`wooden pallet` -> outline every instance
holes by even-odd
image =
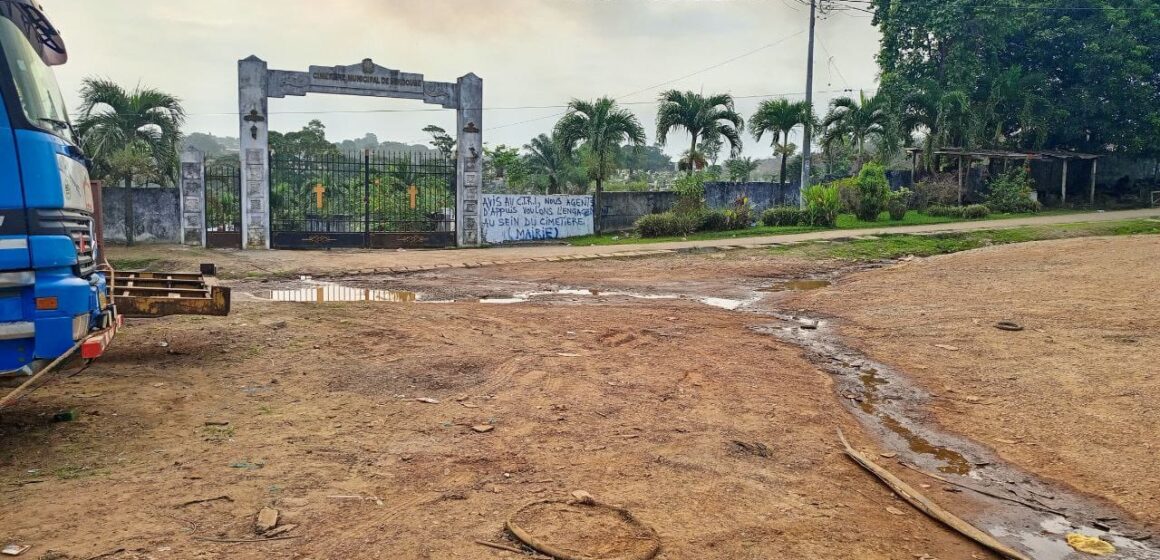
[[[203,275],[198,273],[180,273],[133,271],[115,271],[110,280],[110,289],[119,313],[127,317],[160,317],[170,315],[208,315],[223,316],[228,314],[230,306],[230,289],[215,285]]]

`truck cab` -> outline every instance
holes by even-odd
[[[33,0],[0,0],[0,126],[0,377],[19,377],[32,375],[52,361],[76,350],[96,332],[112,331],[117,319],[109,297],[106,275],[98,270],[98,250],[94,234],[94,199],[86,161],[72,127],[51,66],[66,63],[67,53],[59,34]]]

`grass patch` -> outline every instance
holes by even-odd
[[[569,238],[568,243],[573,246],[639,244],[679,241],[695,241],[803,233],[823,230],[827,228],[803,226],[759,226],[742,230],[738,230],[694,233],[687,236],[676,236],[653,238],[642,238],[631,232],[618,232]],[[907,213],[902,221],[890,221],[887,212],[882,213],[879,221],[871,222],[859,220],[852,214],[840,214],[837,223],[837,229],[861,229],[926,225],[979,220],[964,220],[959,218],[932,216],[911,210]],[[1082,210],[1059,209],[1033,214],[1021,214],[999,213],[989,215],[985,220],[998,220],[1082,213]]]
[[[204,441],[216,442],[220,443],[231,439],[235,436],[235,431],[233,427],[228,425],[223,426],[217,425],[203,426],[202,433]]]
[[[156,258],[124,258],[122,259],[109,259],[109,262],[112,267],[117,270],[141,270],[146,268],[160,259]]]
[[[1160,234],[1160,222],[1142,219],[1123,221],[1032,226],[1007,229],[948,233],[933,235],[891,234],[880,235],[879,239],[861,240],[823,244],[806,244],[771,248],[774,253],[821,259],[868,260],[892,259],[911,255],[920,257],[958,252],[990,246],[1034,241],[1094,236],[1111,236],[1145,234]]]
[[[75,480],[95,476],[108,474],[108,471],[104,469],[97,469],[86,466],[82,466],[68,465],[54,470],[53,473],[58,479],[65,480]]]

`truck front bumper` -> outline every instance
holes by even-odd
[[[114,338],[116,332],[123,322],[122,316],[115,314],[114,309],[109,309],[108,314],[107,327],[91,334],[81,343],[80,350],[81,357],[84,359],[94,359],[100,357],[105,351]]]

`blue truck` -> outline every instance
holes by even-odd
[[[67,52],[60,35],[34,0],[0,0],[0,193],[0,384],[17,388],[0,396],[0,410],[34,387],[40,378],[71,357],[94,359],[103,354],[125,317],[157,317],[176,314],[225,315],[229,312],[230,290],[207,281],[215,267],[203,264],[200,273],[168,273],[114,270],[102,256],[100,192],[89,180],[88,163],[71,124],[52,67],[67,62]]]
[[[86,161],[69,120],[52,68],[67,61],[67,53],[59,34],[33,0],[0,0],[0,55],[3,59],[0,81],[0,377],[30,377],[62,357],[80,350],[86,358],[101,355],[120,322],[107,285],[108,275],[98,270],[94,198]]]

